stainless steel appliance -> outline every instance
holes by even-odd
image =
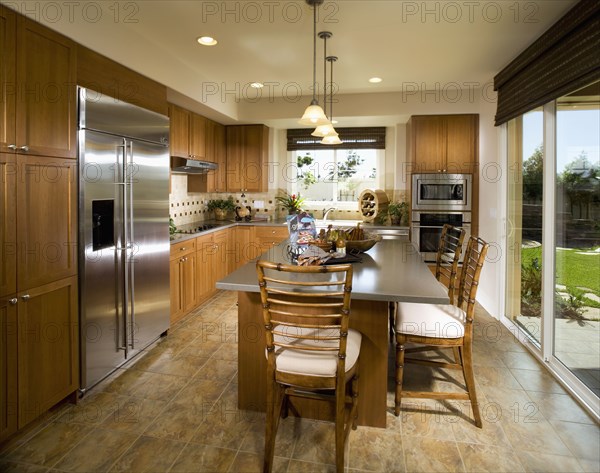
[[[441,236],[443,225],[448,224],[464,229],[466,233],[464,242],[467,242],[471,232],[471,212],[456,212],[414,211],[412,213],[411,240],[423,257],[425,261],[432,262],[436,261],[437,251]]]
[[[168,188],[169,178],[169,118],[86,89],[79,89],[79,139],[80,289],[81,366],[81,387],[84,392],[163,334],[169,328],[169,226]]]
[[[449,174],[442,173],[438,174],[413,174],[412,179],[412,210],[434,210],[459,211],[471,211],[472,199],[472,176],[469,174]]]

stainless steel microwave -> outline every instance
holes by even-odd
[[[458,211],[471,211],[472,201],[472,175],[468,174],[450,174],[441,173],[437,174],[413,174],[412,179],[412,210],[435,210]]]

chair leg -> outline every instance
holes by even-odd
[[[345,416],[346,412],[345,401],[345,395],[346,391],[343,386],[338,386],[335,393],[336,400],[336,404],[335,408],[336,412],[335,417],[335,446],[336,450],[335,454],[336,460],[336,473],[343,473],[344,469],[345,432]]]
[[[351,414],[352,430],[357,430],[357,424],[358,412],[357,408],[358,404],[359,388],[359,366],[357,361],[355,374],[351,382],[352,400]]]
[[[472,408],[475,424],[477,427],[481,428],[482,424],[476,392],[473,369],[472,356],[472,349],[470,344],[460,347],[460,354],[463,362],[462,367],[466,385]]]
[[[286,397],[284,393],[284,387],[273,381],[272,385],[267,388],[266,428],[265,437],[265,448],[263,470],[264,473],[269,473],[272,471],[274,456],[275,441],[281,414],[283,399]]]
[[[405,352],[405,348],[402,340],[402,343],[397,335],[396,340],[396,374],[395,397],[395,401],[394,412],[395,416],[399,416],[400,411],[401,397],[403,378],[404,358]]]
[[[395,302],[389,302],[388,305],[389,322],[389,326],[390,340],[394,340],[393,339],[395,332],[395,323],[397,307],[397,303]]]

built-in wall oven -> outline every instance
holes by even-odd
[[[427,262],[435,262],[442,230],[445,223],[465,230],[465,246],[471,233],[472,179],[471,174],[413,174],[412,182],[411,240]]]
[[[440,173],[436,174],[413,174],[412,179],[412,210],[471,211],[472,197],[472,176],[469,174],[451,174]]]
[[[425,261],[431,262],[435,262],[442,231],[443,225],[448,224],[465,230],[465,243],[467,242],[471,232],[471,212],[447,212],[425,211],[413,211],[412,216],[411,240],[423,257]]]

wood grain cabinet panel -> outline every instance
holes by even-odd
[[[190,154],[189,144],[190,122],[190,112],[182,108],[172,104],[169,104],[170,130],[170,150],[171,156],[175,156],[184,158],[188,158]]]
[[[19,157],[17,199],[18,290],[21,291],[77,274],[77,169],[75,160],[38,157]]]
[[[16,183],[17,179],[16,164],[16,156],[8,154],[0,154],[0,182],[3,184],[0,188],[0,296],[5,296],[16,292],[16,257],[17,253],[16,242]]]
[[[226,129],[224,125],[209,120],[207,127],[207,139],[206,143],[207,153],[207,160],[216,163],[218,167],[216,171],[209,172],[207,176],[207,192],[227,192],[227,159],[226,136]]]
[[[18,424],[17,390],[18,376],[17,371],[18,367],[17,360],[17,306],[15,302],[16,295],[14,294],[7,297],[0,296],[0,442],[16,432]]]
[[[213,263],[214,282],[213,286],[216,292],[216,288],[214,285],[218,281],[226,277],[229,272],[230,265],[229,260],[230,254],[230,237],[229,239],[230,232],[228,229],[214,233],[213,236],[214,247],[215,253]]]
[[[170,324],[173,325],[184,316],[183,304],[182,283],[181,279],[180,258],[170,259]]]
[[[17,151],[32,155],[71,158],[76,158],[76,64],[77,56],[75,43],[63,36],[47,28],[24,17],[19,16],[17,22],[16,84],[18,91],[16,105],[16,141]]]
[[[19,403],[19,429],[24,426],[70,394],[79,388],[78,360],[79,355],[78,342],[79,338],[77,292],[77,277],[71,277],[23,292],[18,293],[18,381]]]
[[[227,191],[232,192],[264,192],[268,190],[268,169],[267,165],[269,129],[263,125],[227,126]]]
[[[207,130],[207,119],[195,113],[190,113],[190,126],[189,143],[190,157],[193,159],[205,160],[207,156],[206,136]]]
[[[289,237],[289,233],[286,227],[280,226],[281,227],[267,226],[256,226],[255,229],[256,241],[260,247],[262,252],[266,251],[282,242],[284,240]]]
[[[213,238],[213,234],[209,234],[196,239],[196,280],[197,300],[199,305],[209,299],[214,293],[215,289],[214,285],[215,277],[214,273],[215,269],[216,252]]]
[[[16,76],[16,16],[12,11],[1,5],[0,6],[0,152],[5,151],[13,151],[8,145],[16,146],[15,127],[15,114],[16,92],[15,86]]]

